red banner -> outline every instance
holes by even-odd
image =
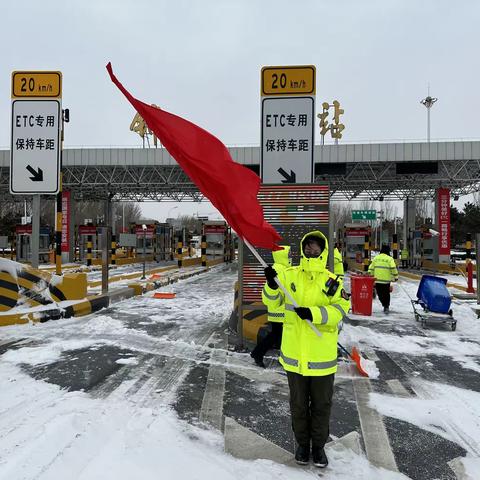
[[[70,251],[70,224],[71,202],[71,191],[62,191],[62,216],[61,251],[67,253]]]
[[[78,227],[78,231],[79,235],[92,235],[92,236],[96,235],[97,231],[97,227],[96,226],[86,225],[81,225]]]
[[[346,232],[346,236],[349,237],[355,236],[356,237],[361,236],[363,237],[367,235],[370,235],[370,231],[368,230],[363,229],[353,230],[348,230],[347,228]]]
[[[16,234],[19,235],[31,235],[32,233],[32,225],[30,224],[26,225],[17,225],[16,228]]]
[[[145,238],[153,238],[155,233],[155,225],[146,225],[146,230],[144,235],[144,233],[142,225],[137,224],[135,227],[135,233],[137,237],[138,238],[142,238],[145,234]]]
[[[450,239],[450,190],[445,188],[439,188],[437,191],[437,223],[439,230],[439,255],[445,255],[450,256],[450,246],[451,248]]]
[[[204,233],[205,235],[210,234],[224,234],[225,232],[226,226],[224,225],[204,225],[203,230],[204,228]]]

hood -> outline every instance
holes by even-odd
[[[317,272],[321,272],[325,271],[328,259],[328,241],[324,234],[318,230],[316,231],[312,231],[306,234],[302,239],[300,243],[300,250],[301,254],[300,261],[300,266],[303,270],[308,271]],[[315,258],[305,258],[303,250],[303,243],[305,239],[310,236],[315,236],[323,238],[325,243],[325,247],[323,251],[319,257]]]
[[[274,264],[280,264],[286,267],[290,267],[291,265],[290,250],[290,246],[282,245],[279,246],[284,248],[281,250],[273,251],[272,254]]]

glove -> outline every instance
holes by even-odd
[[[312,321],[313,319],[312,314],[310,308],[306,307],[295,307],[294,309],[296,314],[302,319],[304,320],[308,320]]]
[[[277,273],[273,267],[271,266],[267,266],[264,271],[268,286],[272,289],[278,289],[278,286],[274,279],[277,275]]]

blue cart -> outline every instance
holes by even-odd
[[[424,329],[428,323],[440,323],[449,325],[452,331],[455,331],[457,322],[453,315],[451,307],[451,297],[446,285],[447,279],[441,277],[429,275],[423,275],[421,279],[417,293],[417,300],[411,301],[414,312],[415,320],[421,322],[421,325]]]

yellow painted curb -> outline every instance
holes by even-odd
[[[400,276],[404,276],[408,278],[416,280],[420,280],[421,279],[421,275],[414,274],[409,272],[399,272]],[[466,292],[467,291],[467,287],[454,283],[448,282],[447,280],[447,287],[457,288],[458,289]]]
[[[120,275],[116,276],[109,277],[109,283],[112,283],[124,280],[134,279],[142,276],[142,272],[132,272],[134,273]],[[147,276],[152,274],[164,272],[179,268],[175,265],[165,267],[161,267],[154,269],[146,271]],[[101,279],[97,281],[92,281],[88,283],[88,287],[94,287],[101,286],[102,282]]]

